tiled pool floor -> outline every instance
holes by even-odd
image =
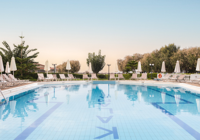
[[[6,104],[0,106],[0,138],[6,140],[91,140],[96,139],[109,140],[117,139],[126,140],[191,140],[200,139],[200,94],[192,93],[181,88],[175,87],[165,87],[125,85],[109,84],[98,83],[96,84],[64,85],[58,85],[44,86],[31,91],[30,93],[10,101]]]

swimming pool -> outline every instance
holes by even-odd
[[[6,140],[90,140],[95,139],[110,140],[114,139],[129,140],[179,140],[187,140],[200,139],[200,94],[195,93],[180,87],[158,86],[116,84],[115,82],[94,82],[96,83],[57,85],[45,85],[16,95],[9,98],[9,103],[0,105],[0,138]]]

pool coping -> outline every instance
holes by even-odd
[[[2,90],[3,95],[4,93],[5,98],[9,98],[10,97],[26,91],[39,87],[43,86],[44,85],[49,85],[54,84],[52,85],[59,84],[57,85],[64,84],[78,84],[89,83],[85,81],[55,81],[53,82],[37,82],[27,85],[17,87],[9,88],[11,89]],[[0,93],[0,100],[4,99]]]
[[[138,81],[128,81],[124,80],[122,81],[117,81],[117,83],[122,84],[134,85],[138,85],[153,86],[162,86],[162,85],[166,86],[177,87],[181,87],[187,89],[191,91],[196,92],[199,94],[200,94],[200,87],[192,85],[185,83],[171,82],[155,81],[142,80]]]

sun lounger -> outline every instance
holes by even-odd
[[[86,79],[90,80],[89,79],[89,78],[87,74],[83,74],[83,80]]]
[[[137,79],[137,74],[135,73],[133,73],[130,79],[130,80],[133,79]]]
[[[160,79],[164,81],[166,80],[169,80],[171,76],[171,74],[166,74],[165,76]]]
[[[66,78],[64,74],[59,74],[61,80],[68,80],[70,78]]]
[[[185,78],[186,75],[180,75],[177,79],[178,82],[183,82],[181,81],[185,82],[184,78]]]
[[[95,79],[99,80],[98,79],[95,73],[94,73],[92,74],[91,75],[91,80]]]
[[[49,79],[48,78],[44,78],[44,74],[42,73],[39,74],[38,72],[38,81],[49,81]]]
[[[13,83],[13,85],[17,85],[21,83],[19,81],[15,81],[10,78],[5,74],[3,74],[3,76],[4,80],[8,82]]]
[[[76,78],[74,78],[73,74],[68,74],[68,77],[72,80],[76,80]]]
[[[58,79],[56,74],[53,74],[53,79],[57,81],[59,78]]]
[[[115,74],[110,74],[110,79],[112,79],[116,80]]]
[[[194,83],[200,83],[200,78],[196,78],[198,79],[193,79],[189,82]]]
[[[53,81],[54,79],[53,75],[51,74],[47,74],[47,79],[50,79],[48,80]]]
[[[147,79],[147,73],[142,73],[142,76],[139,78],[137,79],[143,79],[143,80]]]
[[[20,80],[15,78],[12,74],[8,74],[8,75],[12,80],[17,81],[23,83],[30,81],[28,80]]]
[[[118,79],[126,79],[122,76],[124,75],[120,73],[119,75],[118,73]]]
[[[3,77],[2,78],[0,74],[0,87],[3,88],[11,86],[15,85],[14,84],[10,82],[5,81]]]
[[[178,75],[175,74],[169,79],[172,80],[176,81],[178,76]]]

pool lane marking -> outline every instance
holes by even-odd
[[[158,102],[154,103],[156,102],[150,104],[154,105],[153,106],[160,110],[171,119],[182,128],[186,131],[197,140],[200,140],[200,133],[195,130],[184,122],[178,118],[170,112],[165,109],[159,105],[157,104],[163,104],[162,102]],[[180,100],[184,101],[184,102],[180,104],[194,104],[191,102],[180,98]],[[161,91],[150,88],[149,89],[162,93],[163,93],[165,92],[161,92]],[[164,104],[175,104],[175,102],[167,102]],[[170,96],[174,98],[176,97],[167,93],[165,94],[169,96]]]
[[[112,130],[109,130],[105,128],[100,127],[96,127],[102,130],[109,132],[107,133],[102,135],[94,138],[95,139],[100,139],[110,135],[113,135],[114,140],[115,139],[119,139],[117,128],[118,127],[112,127]],[[108,123],[113,117],[114,116],[105,117],[97,116],[98,119],[103,123]],[[103,100],[98,99],[99,106],[100,104],[102,107],[102,101],[104,104],[104,100],[106,102],[111,102],[111,101],[110,99],[106,100],[103,99]],[[111,108],[101,108],[104,109],[109,109],[110,113],[113,114],[113,109]],[[107,106],[111,104],[109,103],[103,105],[107,107]]]
[[[175,98],[175,96],[167,93],[166,92],[162,92],[158,90],[151,88],[148,87],[148,89],[150,89],[157,92],[162,93],[164,93],[169,96]],[[180,100],[185,102],[188,103],[193,103],[191,102],[181,98],[179,98]]]
[[[46,118],[47,120],[47,117],[51,115],[62,103],[63,102],[59,102],[55,105],[44,114],[35,121],[28,127],[20,134],[13,140],[24,140],[39,126]]]
[[[103,123],[107,123],[111,120],[113,116],[105,117],[97,116],[98,119]]]
[[[95,139],[100,139],[105,137],[109,135],[112,135],[113,133],[113,138],[115,139],[119,139],[118,132],[117,133],[117,128],[116,127],[112,127],[112,130],[110,130],[100,127],[96,127],[102,130],[109,132],[107,133],[102,135],[94,138]]]
[[[186,131],[197,140],[200,140],[200,133],[195,130],[191,127],[178,118],[168,111],[167,110],[160,106],[156,103],[151,103],[153,106],[162,111],[162,113],[163,113],[165,114],[177,124],[181,127]]]

